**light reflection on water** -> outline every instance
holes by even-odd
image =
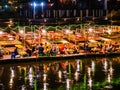
[[[120,82],[120,71],[119,73],[120,65],[120,57],[115,57],[117,58],[107,58],[83,59],[69,60],[49,61],[42,63],[41,62],[33,63],[34,62],[28,63],[12,64],[0,65],[0,90],[75,90],[83,90],[102,89],[110,89],[119,88]]]

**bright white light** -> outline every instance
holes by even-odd
[[[48,83],[43,83],[43,90],[48,90],[48,88],[47,87]]]
[[[44,3],[42,1],[40,5],[43,6],[44,6]]]
[[[91,66],[92,71],[94,74],[95,70],[95,63],[96,62],[92,61]]]
[[[10,86],[11,89],[13,85],[13,78],[10,78],[9,84]]]
[[[14,38],[10,37],[9,36],[9,40],[14,40]]]
[[[88,75],[90,78],[91,74],[91,69],[92,68],[88,67]]]
[[[44,29],[42,29],[42,33],[46,33],[46,30]]]
[[[66,88],[69,89],[70,87],[70,79],[66,79]]]
[[[33,84],[33,76],[32,71],[33,73],[33,68],[31,66],[29,69],[28,80],[29,78],[29,85],[32,86]]]
[[[109,35],[110,33],[111,35],[111,29],[110,29],[107,31]]]
[[[80,71],[80,60],[77,60],[76,65],[77,63],[77,69],[75,70]]]
[[[13,78],[15,75],[15,73],[13,69],[11,69],[11,77]]]
[[[108,17],[105,17],[105,20],[108,20]]]
[[[38,5],[34,2],[30,4],[32,5],[30,6],[36,7]]]
[[[91,28],[89,28],[89,32],[92,32],[94,30]]]
[[[22,84],[21,90],[25,90],[25,86],[23,85]]]
[[[14,40],[14,38],[10,35],[8,35],[8,40]]]
[[[62,71],[59,70],[58,73],[59,80],[61,81],[62,77]]]
[[[41,30],[42,34],[42,35],[46,35],[47,31],[44,29]]]
[[[92,85],[92,79],[90,77],[88,81],[88,85],[91,89]]]
[[[44,22],[47,22],[47,19],[44,19]]]
[[[81,74],[76,71],[74,75],[76,75],[74,77],[77,82],[79,79],[79,75]]]
[[[98,42],[96,41],[91,39],[92,40],[88,40],[93,43]]]
[[[33,75],[31,74],[30,73],[28,77],[29,79],[29,85],[32,86],[33,84]]]
[[[108,64],[106,60],[104,62],[104,68],[105,74],[107,72]]]
[[[14,82],[13,78],[14,80],[15,74],[15,73],[13,69],[11,68],[10,67],[11,73],[10,80],[9,83],[11,89],[12,87]]]
[[[0,34],[3,34],[3,31],[0,31]]]
[[[9,22],[12,23],[13,22],[11,18]]]
[[[5,8],[8,8],[8,5],[5,5]]]
[[[109,73],[108,76],[107,80],[110,84],[111,80],[111,77]]]
[[[46,83],[47,78],[47,74],[45,72],[43,75],[43,81],[45,81]]]
[[[24,30],[20,30],[19,33],[22,34],[24,33]]]
[[[32,70],[32,66],[31,68],[30,66],[29,73],[32,74],[33,68]]]
[[[111,76],[113,76],[113,68],[111,66],[109,70]]]
[[[35,7],[38,5],[34,2],[33,5]]]
[[[67,28],[65,33],[68,34],[69,34],[70,30],[68,29]]]

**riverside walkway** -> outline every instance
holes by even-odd
[[[24,57],[20,57],[13,59],[10,58],[10,55],[6,55],[1,59],[0,60],[0,64],[14,63],[29,62],[37,62],[42,61],[40,62],[45,61],[52,61],[50,60],[54,61],[57,60],[61,60],[70,59],[68,60],[75,59],[90,58],[94,58],[101,57],[99,58],[106,57],[110,57],[119,56],[120,54],[120,52],[114,52],[112,53],[106,53],[104,54],[100,53],[102,54],[98,53],[85,53],[73,54],[65,55],[51,56],[38,56]]]

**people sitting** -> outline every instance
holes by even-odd
[[[44,49],[42,45],[42,43],[41,43],[38,48],[38,52],[39,56],[43,56],[44,54]]]
[[[17,57],[18,54],[19,56],[18,52],[18,48],[17,46],[14,50],[14,52],[12,52],[11,57],[11,59],[13,59]]]

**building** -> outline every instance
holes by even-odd
[[[120,0],[1,0],[0,5],[0,10],[2,13],[8,10],[10,13],[10,10],[16,12],[16,14],[20,17],[32,19],[50,18],[56,18],[54,19],[65,18],[72,18],[81,17],[79,18],[86,17],[98,17],[107,16],[105,15],[110,12],[108,11],[114,9],[117,10],[119,10],[120,9],[119,4],[120,6]],[[43,2],[43,4],[40,3]]]

